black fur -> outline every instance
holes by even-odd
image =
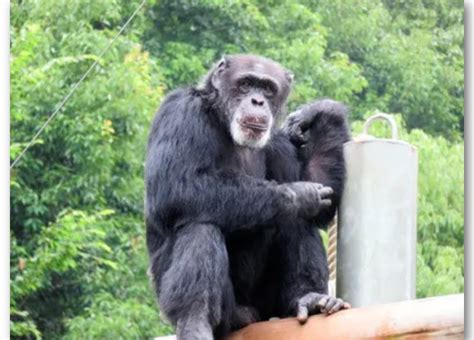
[[[325,227],[335,215],[335,205],[320,210],[317,216],[309,220],[295,212],[294,200],[283,188],[286,183],[311,180],[333,188],[332,200],[338,204],[343,187],[344,165],[341,146],[348,138],[345,109],[339,104],[318,102],[307,108],[313,115],[309,130],[310,138],[304,147],[291,136],[291,128],[296,122],[289,122],[284,130],[274,129],[270,140],[264,149],[251,149],[236,145],[231,137],[220,94],[210,88],[208,77],[207,86],[176,90],[167,96],[155,118],[150,133],[146,164],[146,209],[147,241],[150,259],[150,271],[162,312],[176,328],[181,339],[207,338],[210,331],[219,336],[248,323],[276,316],[282,317],[296,314],[298,299],[311,292],[327,293],[328,268],[324,249],[316,225]],[[286,96],[274,111],[282,111]]]

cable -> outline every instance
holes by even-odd
[[[147,0],[143,0],[141,3],[127,21],[122,27],[119,31],[109,43],[102,51],[94,62],[75,85],[73,87],[60,103],[57,108],[48,118],[31,140],[13,162],[10,167],[10,171],[16,165],[26,152],[52,120],[56,116],[79,86],[92,70],[98,63],[105,53],[109,50],[112,45],[136,15],[143,6]]]

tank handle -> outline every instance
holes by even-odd
[[[388,122],[390,126],[391,131],[392,135],[392,139],[397,140],[398,140],[398,129],[397,124],[395,120],[391,115],[384,113],[377,113],[366,120],[363,127],[363,133],[364,135],[368,135],[368,131],[374,121],[379,120]]]

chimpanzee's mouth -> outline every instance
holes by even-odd
[[[267,124],[263,124],[253,123],[245,122],[247,123],[240,123],[240,125],[244,128],[249,129],[255,132],[256,133],[261,133],[267,131],[269,127],[268,126]]]

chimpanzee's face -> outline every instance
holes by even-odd
[[[254,56],[231,56],[224,59],[219,63],[212,76],[212,84],[218,91],[220,101],[224,103],[225,113],[229,126],[230,133],[235,143],[239,145],[251,148],[263,148],[270,138],[273,125],[277,117],[285,103],[290,89],[291,77],[281,66],[271,60]]]

